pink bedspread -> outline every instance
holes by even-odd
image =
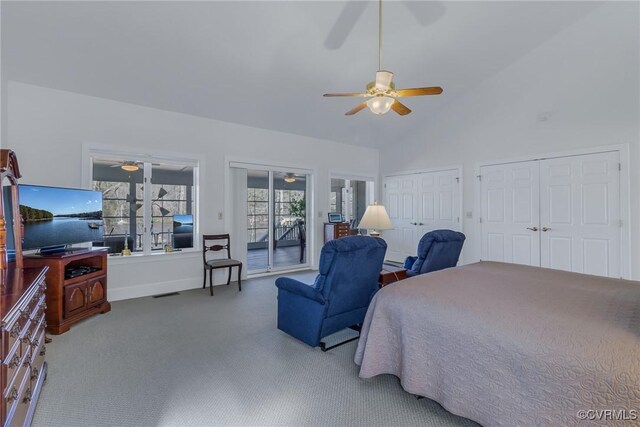
[[[450,411],[488,426],[505,426],[640,425],[640,282],[612,279],[547,269],[491,262],[482,262],[411,278],[385,287],[376,294],[367,312],[355,358],[362,379],[382,374],[398,375],[405,390],[437,401]],[[605,412],[578,412],[610,409],[609,415]]]

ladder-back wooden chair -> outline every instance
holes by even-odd
[[[230,243],[230,234],[220,234],[218,235],[203,235],[203,261],[204,269],[203,290],[206,286],[206,279],[207,271],[209,271],[209,283],[211,296],[213,296],[213,270],[223,268],[228,268],[228,274],[227,285],[229,285],[231,280],[232,268],[234,267],[238,267],[238,287],[240,292],[241,289],[242,262],[231,258]],[[208,258],[207,253],[210,252],[218,252],[226,249],[227,253],[225,258]],[[217,241],[218,242],[224,241],[224,244],[211,244]]]

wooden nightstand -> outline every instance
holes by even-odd
[[[403,268],[394,266],[387,264],[383,264],[383,266],[379,276],[379,287],[381,288],[387,285],[407,278],[407,270]]]

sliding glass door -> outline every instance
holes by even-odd
[[[282,170],[271,170],[267,169],[247,169],[247,211],[247,265],[249,274],[263,272],[285,270],[307,265],[307,250],[306,228],[308,220],[307,215],[307,203],[309,192],[309,174]]]

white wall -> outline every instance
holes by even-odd
[[[464,96],[454,100],[437,114],[429,119],[422,132],[399,144],[388,145],[381,150],[381,174],[416,169],[464,164],[464,212],[473,211],[474,207],[476,164],[480,162],[616,144],[630,144],[632,277],[640,279],[640,149],[639,67],[640,9],[638,2],[608,2],[532,51],[518,61],[482,83]],[[478,212],[473,212],[474,218],[464,220],[464,230],[468,238],[465,248],[464,263],[479,260],[476,229]],[[548,121],[538,121],[538,115],[545,112],[551,113]],[[446,92],[446,80],[443,85]]]
[[[316,169],[314,200],[316,224],[315,256],[318,256],[322,243],[322,219],[318,218],[318,211],[322,211],[324,220],[328,207],[329,173],[336,170],[376,176],[378,172],[378,150],[347,145],[334,142],[249,127],[30,85],[11,81],[8,85],[7,101],[8,117],[8,141],[2,146],[14,149],[18,156],[23,176],[21,183],[73,187],[83,186],[81,172],[83,143],[111,144],[118,147],[191,153],[203,156],[206,161],[201,171],[200,228],[201,233],[225,232],[224,220],[218,220],[217,213],[224,210],[224,156],[263,159],[267,163],[287,163],[292,167],[312,167]],[[109,269],[109,298],[113,300],[160,293],[202,286],[201,254],[178,253],[144,258],[111,259]],[[225,274],[221,271],[217,283],[227,282]]]

